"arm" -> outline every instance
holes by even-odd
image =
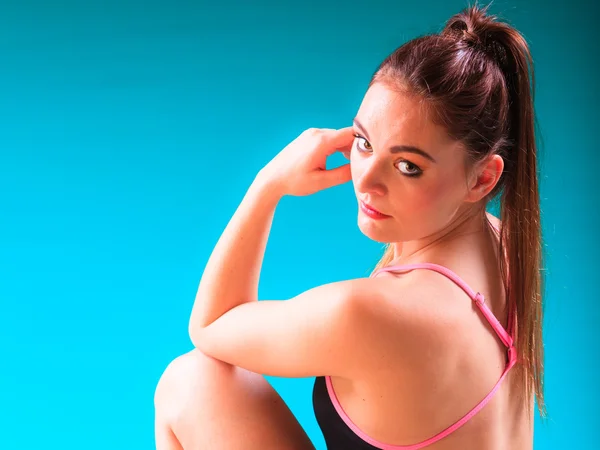
[[[189,324],[189,332],[193,342],[197,345],[198,333],[205,327],[233,308],[243,303],[257,301],[258,282],[266,245],[277,203],[285,195],[307,195],[349,181],[351,177],[349,165],[326,171],[326,157],[337,151],[344,151],[353,140],[352,127],[340,130],[307,130],[286,147],[260,171],[212,252],[200,281]]]
[[[198,347],[203,353],[225,362],[265,375],[285,377],[307,377],[325,375],[353,378],[370,358],[374,341],[364,337],[377,335],[375,323],[365,300],[376,302],[378,297],[374,291],[375,279],[358,279],[323,285],[304,292],[289,300],[263,300],[256,302],[248,302],[235,307],[197,334]]]
[[[445,348],[460,348],[452,338],[461,335],[456,333],[456,321],[450,311],[441,311],[436,298],[446,295],[446,280],[436,274],[418,273],[399,278],[393,277],[362,278],[331,283],[308,290],[288,300],[248,302],[235,307],[198,333],[197,337],[198,347],[206,355],[260,374],[284,377],[306,377],[327,375],[355,379],[365,378],[365,368],[375,371],[379,369],[389,370],[389,358],[391,354],[398,361],[402,361],[408,371],[427,363],[433,355],[447,355]],[[424,296],[423,285],[429,286]]]
[[[194,344],[198,345],[198,334],[202,329],[233,308],[244,303],[257,301],[258,285],[259,277],[265,250],[275,210],[281,196],[259,175],[252,184],[219,240],[210,257],[200,282],[192,312],[189,327],[190,336]]]
[[[234,333],[244,318],[243,314],[248,313],[246,320],[250,320],[251,313],[261,314],[255,311],[267,311],[268,306],[258,307],[257,296],[259,276],[265,249],[276,205],[284,195],[307,195],[350,180],[350,171],[348,165],[331,170],[325,170],[326,157],[336,151],[346,149],[353,139],[352,128],[340,130],[308,130],[288,146],[259,173],[225,230],[212,253],[201,279],[192,312],[189,327],[190,336],[194,345],[202,349],[212,348],[207,342],[214,342],[209,330],[218,329],[224,334],[223,327],[209,326],[225,316],[235,314],[239,321],[220,320],[220,323],[232,323],[229,332]],[[331,304],[341,304],[340,300]],[[269,312],[277,309],[272,307]]]

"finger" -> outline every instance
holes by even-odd
[[[328,155],[332,154],[338,151],[342,148],[346,148],[351,145],[354,139],[354,132],[352,127],[348,127],[337,130],[329,130],[325,133],[326,139],[326,145],[323,146],[323,150]]]
[[[326,171],[320,174],[322,182],[321,189],[325,189],[327,188],[345,183],[351,180],[351,170],[349,164],[345,164],[336,168]]]
[[[350,159],[350,155],[353,145],[354,144],[350,144],[348,145],[337,149],[337,151],[343,154],[343,156],[349,160]]]

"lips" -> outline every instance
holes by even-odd
[[[376,209],[370,205],[364,202],[362,202],[364,207],[371,211],[372,211],[381,215],[385,215],[384,214]]]
[[[360,206],[362,211],[370,217],[375,218],[386,218],[391,216],[389,216],[384,214],[379,211],[368,204],[362,201],[360,201]]]

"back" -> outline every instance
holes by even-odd
[[[426,449],[531,449],[533,417],[527,417],[526,399],[521,398],[511,370],[501,379],[509,362],[506,343],[489,322],[496,322],[500,333],[509,328],[509,309],[506,304],[497,259],[497,240],[492,233],[475,233],[456,240],[435,255],[433,263],[452,272],[445,275],[435,270],[397,270],[389,268],[373,275],[386,284],[386,294],[380,304],[382,320],[376,336],[365,336],[372,344],[372,353],[364,365],[364,372],[352,380],[336,377],[317,379],[314,392],[315,412],[327,440],[327,428],[337,427],[336,435],[354,439],[352,448]],[[418,289],[420,306],[417,314],[425,314],[424,320],[436,325],[427,329],[427,346],[417,346],[407,362],[405,344],[398,337],[398,293]],[[484,295],[487,312],[483,313],[473,299],[477,291]],[[431,439],[454,424],[456,428],[437,440]],[[460,287],[453,278],[459,277],[467,286]],[[484,398],[487,402],[477,411],[472,411]],[[338,448],[329,441],[328,448]],[[422,336],[414,336],[418,343]],[[398,357],[402,348],[403,358]],[[463,417],[463,423],[456,424]]]

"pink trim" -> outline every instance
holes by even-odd
[[[513,340],[509,333],[505,330],[489,308],[485,305],[485,300],[482,294],[474,292],[465,281],[452,271],[443,266],[431,263],[422,263],[418,264],[402,265],[385,267],[375,272],[373,275],[374,276],[383,271],[397,271],[402,272],[411,271],[417,269],[426,269],[435,271],[447,277],[464,290],[467,295],[472,299],[482,312],[492,327],[504,344],[508,347],[512,346]]]
[[[349,428],[364,441],[383,450],[418,450],[434,443],[448,436],[462,426],[486,406],[498,390],[502,382],[511,368],[515,365],[517,359],[516,350],[512,333],[508,333],[503,327],[487,306],[483,295],[475,292],[454,272],[440,265],[429,263],[415,264],[385,267],[375,272],[372,277],[383,271],[410,271],[416,269],[426,269],[435,271],[449,278],[465,291],[478,307],[508,350],[508,362],[500,378],[488,394],[470,411],[463,417],[447,428],[431,438],[416,444],[404,445],[392,445],[379,442],[360,430],[357,425],[352,422],[343,409],[335,393],[330,376],[325,377],[328,394],[338,414]],[[509,330],[512,323],[512,310],[509,319]]]
[[[517,359],[511,356],[510,361],[499,379],[490,392],[469,412],[458,421],[433,437],[416,444],[406,445],[395,445],[382,443],[372,438],[358,428],[351,420],[344,411],[334,391],[330,376],[326,376],[326,383],[328,392],[331,400],[338,414],[350,429],[363,440],[368,443],[383,450],[418,450],[434,443],[448,436],[466,423],[482,409],[492,398],[498,390],[502,382],[510,369],[514,366]],[[515,355],[514,351],[509,351],[510,354]],[[510,350],[514,350],[513,346]]]

